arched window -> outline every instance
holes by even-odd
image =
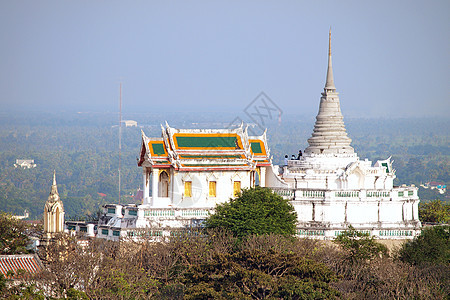
[[[162,171],[160,174],[159,179],[160,184],[159,195],[161,197],[168,197],[169,185],[169,177],[166,171]]]

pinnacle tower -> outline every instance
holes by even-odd
[[[56,176],[54,170],[53,179],[53,184],[52,182],[51,190],[46,203],[44,207],[44,238],[43,245],[48,244],[49,240],[53,238],[55,234],[64,231],[64,213],[65,215],[63,204],[58,193],[56,181]]]
[[[331,53],[331,30],[330,28],[329,37],[328,64],[326,81],[320,102],[319,110],[312,135],[308,140],[309,146],[305,150],[305,154],[354,154],[354,149],[350,146],[351,140],[347,135],[340,107],[339,97],[334,84]]]

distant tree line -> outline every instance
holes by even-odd
[[[68,217],[79,218],[95,213],[103,203],[118,203],[118,132],[116,114],[32,114],[30,115],[4,115],[0,120],[0,210],[21,215],[26,208],[30,213],[32,219],[40,218],[51,184],[53,170],[56,170],[58,187]],[[376,120],[350,119],[346,121],[349,134],[353,140],[352,144],[361,158],[368,158],[373,161],[393,156],[397,177],[394,184],[420,184],[430,180],[441,181],[447,184],[450,180],[448,133],[439,129],[448,127],[449,120],[443,119],[420,119]],[[281,124],[269,124],[268,137],[274,164],[281,164],[285,155],[297,154],[298,150],[306,148],[314,123],[314,119],[304,119],[293,116],[285,115]],[[141,144],[140,128],[123,128],[122,147],[122,202],[133,202],[130,196],[142,185],[141,171],[136,162]],[[159,124],[164,122],[163,117],[152,114],[134,115],[139,123],[148,124],[144,129],[146,135],[158,137],[162,134]],[[188,121],[211,123],[221,121],[220,117],[178,115],[168,119],[172,126],[189,128],[195,126]],[[436,199],[445,200],[449,193],[442,195],[435,190],[420,188],[419,195],[424,202]],[[35,169],[26,169],[14,168],[15,159],[34,159],[37,165]],[[224,124],[232,120],[224,119]]]

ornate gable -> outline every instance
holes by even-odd
[[[177,129],[170,127],[166,122],[166,128],[162,127],[162,138],[148,138],[143,133],[140,159],[137,165],[141,166],[146,163],[154,167],[162,168],[171,166],[178,170],[185,171],[244,170],[253,170],[258,166],[262,166],[271,165],[268,156],[269,152],[265,132],[262,136],[256,137],[248,137],[247,130],[243,130],[243,126],[231,129]]]

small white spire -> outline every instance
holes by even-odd
[[[329,42],[328,61],[328,65],[326,82],[325,86],[325,90],[329,89],[334,90],[336,89],[334,83],[333,73],[332,68],[331,49],[331,28],[330,26],[329,35]]]
[[[56,173],[54,169],[53,180],[53,186],[56,186]]]

